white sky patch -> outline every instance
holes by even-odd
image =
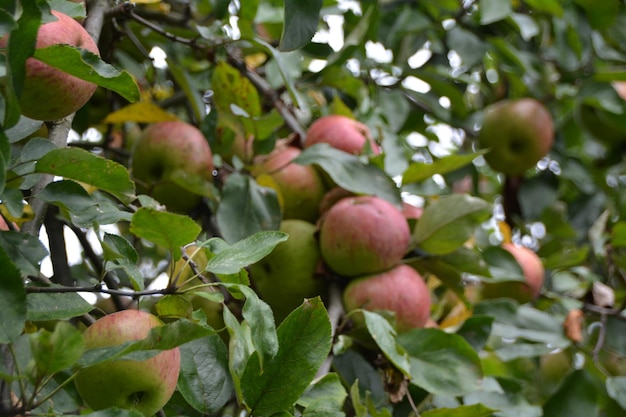
[[[366,53],[366,57],[380,63],[391,63],[393,59],[393,54],[391,50],[385,48],[384,45],[378,42],[367,41],[365,45]]]
[[[425,94],[431,90],[431,86],[429,84],[418,78],[413,76],[407,76],[402,82],[403,87],[410,90],[420,93]]]
[[[149,56],[152,60],[155,67],[161,69],[166,69],[168,65],[166,61],[167,56],[164,50],[157,46],[155,46],[150,50]]]

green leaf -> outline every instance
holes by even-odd
[[[442,197],[426,207],[413,233],[414,243],[423,250],[432,254],[439,255],[450,253],[462,246],[475,232],[476,227],[491,215],[491,205],[484,200],[464,194],[454,194],[449,196]]]
[[[40,271],[40,263],[49,253],[37,236],[30,235],[14,231],[5,231],[0,234],[0,245],[13,263],[23,275],[32,275],[37,276]]]
[[[194,83],[188,72],[173,59],[167,59],[168,71],[172,76],[178,87],[179,87],[184,91],[188,101],[188,103],[193,112],[194,116],[196,120],[202,120],[206,114],[205,105],[200,94],[200,89]]]
[[[0,303],[3,307],[0,310],[0,344],[5,344],[15,342],[22,333],[26,319],[27,310],[26,305],[26,294],[22,277],[18,269],[12,262],[7,253],[0,246],[0,269],[2,272],[2,279],[0,279]]]
[[[103,260],[108,261],[119,259],[125,259],[133,263],[137,263],[139,256],[136,250],[128,240],[121,236],[108,233],[105,233],[102,241],[103,253]]]
[[[39,377],[43,376],[52,375],[72,366],[80,357],[84,351],[85,345],[81,332],[68,322],[64,321],[60,321],[55,325],[53,333],[44,329],[30,335],[30,341],[31,351],[37,367]]]
[[[83,315],[91,311],[94,307],[83,298],[76,293],[28,293],[26,300],[28,307],[27,319],[31,321],[60,320],[66,320]]]
[[[72,147],[53,149],[43,156],[36,164],[36,172],[51,174],[80,182],[98,188],[111,194],[123,202],[129,204],[134,198],[135,188],[127,169],[120,164],[96,155],[83,149]]]
[[[316,164],[322,168],[332,179],[338,185],[350,191],[357,193],[376,195],[396,205],[401,204],[400,192],[393,180],[382,170],[373,164],[364,162],[362,158],[342,151],[325,144],[317,144],[303,150],[301,154],[291,162],[303,165]]]
[[[81,414],[80,417],[145,417],[143,414],[135,410],[130,410],[115,408],[110,408],[98,411],[86,414]]]
[[[507,17],[511,14],[512,10],[511,4],[511,0],[480,0],[479,4],[480,16],[480,23],[483,25],[487,25],[498,21],[503,19]]]
[[[420,414],[421,417],[488,417],[492,416],[496,409],[489,408],[481,404],[476,404],[472,405],[465,405],[454,408],[442,408],[426,411]]]
[[[611,243],[613,247],[619,247],[621,248],[626,247],[626,221],[622,221],[617,223],[613,228],[611,238]]]
[[[473,316],[464,321],[462,325],[456,333],[464,338],[472,347],[475,351],[480,352],[486,344],[491,333],[492,326],[494,321],[494,317],[482,315],[473,315]]]
[[[262,230],[278,230],[281,219],[279,202],[275,191],[270,188],[260,186],[253,178],[233,172],[226,180],[222,192],[221,200],[216,213],[217,223],[222,236],[226,242],[232,243],[240,241]]]
[[[207,263],[205,270],[217,274],[236,274],[243,268],[257,262],[269,254],[278,244],[287,240],[288,236],[286,233],[275,231],[260,231],[230,246],[224,248],[217,252]],[[203,246],[201,242],[198,246]]]
[[[233,385],[228,368],[228,351],[221,338],[217,335],[211,335],[206,337],[189,342],[181,346],[181,366],[178,384],[178,389],[184,398],[194,409],[203,414],[213,414],[220,410],[232,396]]]
[[[618,403],[622,409],[626,410],[626,376],[614,376],[606,379],[606,386],[608,395]]]
[[[328,417],[341,417],[345,415],[343,411],[344,403],[347,397],[347,393],[339,377],[336,373],[330,373],[325,375],[307,388],[307,389],[300,398],[297,403],[304,408],[303,416]]]
[[[179,259],[181,255],[181,247],[195,240],[201,231],[201,227],[188,216],[167,212],[160,211],[153,208],[142,207],[134,213],[130,224],[130,231],[137,236],[157,244],[167,249],[174,251],[175,259]]]
[[[437,329],[416,329],[403,334],[398,337],[398,343],[404,347],[410,356],[411,366],[411,384],[417,385],[432,394],[459,396],[476,390],[480,385],[482,377],[482,371],[479,357],[467,341],[457,334],[449,334]]]
[[[39,198],[47,203],[57,205],[61,210],[65,217],[69,219],[72,223],[83,226],[91,226],[100,213],[97,202],[84,188],[74,181],[68,180],[63,180],[50,183],[39,193]]]
[[[246,321],[239,322],[232,312],[228,308],[224,308],[223,313],[225,325],[230,335],[229,350],[229,368],[237,397],[241,401],[243,396],[241,390],[241,378],[244,373],[246,365],[254,351],[254,347],[251,336],[249,323]]]
[[[3,130],[0,126],[0,193],[4,192],[5,187],[7,178],[7,171],[6,167],[10,159],[10,155],[11,151],[8,138]]]
[[[599,409],[599,393],[597,387],[596,382],[589,372],[583,369],[581,370],[576,370],[568,375],[559,388],[546,402],[543,407],[545,416],[556,417],[585,417],[598,415]]]
[[[480,404],[498,411],[495,415],[499,417],[537,417],[548,416],[553,417],[549,414],[542,414],[541,407],[531,404],[523,395],[517,384],[509,380],[488,377],[484,379],[481,389],[464,396],[464,405],[473,405]]]
[[[487,43],[482,39],[473,33],[458,26],[456,26],[447,32],[447,39],[451,49],[453,49],[460,55],[463,66],[467,67],[471,67],[479,63],[484,57],[488,50]]]
[[[127,71],[120,71],[102,60],[95,54],[89,51],[79,49],[70,45],[58,44],[49,47],[36,49],[33,56],[39,60],[49,65],[79,78],[96,84],[107,89],[115,92],[130,102],[138,101],[140,97],[139,89],[133,77]]]
[[[370,334],[387,359],[391,361],[398,370],[408,377],[411,375],[411,368],[408,355],[402,346],[396,342],[396,332],[390,324],[384,317],[377,313],[364,310],[359,311],[364,315],[365,323]]]
[[[563,16],[564,11],[562,3],[560,0],[527,0],[524,2],[537,11],[546,13],[546,14],[555,16],[559,17]]]
[[[429,164],[423,163],[412,163],[409,167],[403,174],[402,183],[404,185],[411,183],[423,181],[430,178],[437,173],[442,175],[459,169],[469,164],[478,156],[482,154],[482,152],[459,155],[451,155],[443,157]]]
[[[359,353],[353,349],[349,349],[344,352],[333,356],[333,367],[340,375],[343,381],[349,386],[357,385],[359,395],[365,396],[368,392],[378,408],[383,407],[388,405],[388,395],[386,391],[378,369],[377,369],[364,357]]]
[[[484,259],[489,266],[490,279],[484,280],[488,282],[495,281],[525,281],[524,274],[521,267],[511,253],[499,246],[493,246],[485,249],[482,254]]]
[[[284,320],[278,328],[279,349],[275,357],[260,368],[259,356],[255,353],[250,357],[241,380],[243,397],[245,403],[253,415],[264,417],[291,409],[313,379],[317,371],[326,358],[330,350],[331,334],[331,325],[325,308],[320,298],[307,300]]]
[[[311,41],[318,28],[319,16],[322,5],[322,0],[285,0],[284,5],[284,10],[285,18],[279,48],[282,51],[291,51],[302,47]]]

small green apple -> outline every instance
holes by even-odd
[[[407,252],[410,238],[410,231],[408,222],[400,209],[384,199],[374,196],[354,196],[342,198],[328,209],[320,222],[319,242],[322,256],[327,266],[338,275],[350,277],[381,272],[397,264]]]
[[[201,190],[213,180],[213,155],[207,140],[199,129],[192,125],[182,121],[166,121],[152,124],[145,129],[137,140],[133,149],[131,162],[132,174],[137,186],[138,193],[148,194],[166,206],[169,210],[177,212],[188,212],[197,206],[201,202],[202,196],[195,190]]]
[[[554,139],[554,129],[552,116],[545,106],[537,100],[529,98],[500,101],[486,109],[483,123],[478,135],[478,142],[481,148],[489,148],[489,152],[485,155],[485,159],[492,169],[505,174],[515,176],[521,175],[527,170],[535,166],[538,161],[548,153],[552,146]]]
[[[77,390],[88,406],[95,410],[99,410],[114,407],[137,410],[147,417],[153,416],[168,402],[175,390],[180,369],[180,352],[178,348],[173,348],[144,361],[124,360],[125,359],[106,361],[80,370],[75,380]],[[89,349],[121,345],[126,342],[144,339],[152,328],[163,325],[155,315],[139,310],[124,310],[102,317],[84,331],[85,348]]]
[[[281,322],[289,313],[301,304],[305,298],[311,298],[319,295],[324,296],[326,289],[325,281],[316,276],[321,259],[318,245],[315,234],[316,226],[306,221],[295,219],[281,221],[280,230],[290,235],[286,241],[281,243],[268,255],[260,261],[249,267],[250,276],[256,290],[261,298],[272,307],[277,322]]]

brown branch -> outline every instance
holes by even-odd
[[[175,293],[175,288],[167,288],[156,290],[130,291],[126,290],[119,290],[104,288],[99,285],[95,286],[75,287],[42,287],[26,286],[26,293],[45,293],[50,294],[86,292],[87,293],[96,293],[135,298],[151,295],[166,295]]]

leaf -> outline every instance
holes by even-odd
[[[442,408],[426,411],[420,414],[421,417],[491,417],[496,410],[487,407],[482,404],[475,404],[473,405],[465,405],[454,408]]]
[[[480,404],[498,411],[494,414],[499,417],[537,417],[548,416],[548,414],[542,414],[541,407],[529,403],[527,399],[523,396],[518,381],[513,381],[502,378],[495,378],[489,377],[484,379],[481,389],[466,395],[463,400],[464,405],[471,405]]]
[[[164,121],[179,120],[177,116],[164,110],[156,104],[150,101],[140,101],[128,105],[108,114],[102,123],[115,124],[133,121],[139,123],[156,123]]]
[[[606,386],[608,395],[618,403],[622,409],[626,410],[626,376],[614,376],[606,379]]]
[[[40,263],[49,253],[37,236],[34,236],[23,233],[11,231],[0,232],[0,245],[13,263],[23,275],[38,275],[40,270]]]
[[[485,279],[486,282],[499,281],[525,281],[524,274],[520,265],[510,252],[498,246],[493,246],[485,249],[482,254],[484,259],[489,266],[490,279]]]
[[[333,356],[333,367],[340,375],[343,381],[349,386],[356,385],[360,394],[364,396],[369,392],[377,407],[383,407],[388,405],[388,395],[379,372],[370,362],[359,353],[353,349],[349,349],[344,352]]]
[[[507,17],[511,14],[512,10],[511,4],[511,0],[480,0],[479,4],[480,16],[480,23],[483,25],[487,25],[498,21],[503,19]]]
[[[278,328],[279,349],[275,357],[266,363],[261,371],[258,354],[253,354],[247,364],[241,382],[244,403],[251,409],[251,414],[261,417],[271,416],[276,413],[290,410],[315,376],[317,371],[326,358],[330,350],[331,334],[331,325],[325,308],[320,298],[307,300],[284,320]]]
[[[452,252],[462,246],[475,232],[475,228],[491,215],[491,205],[484,200],[464,194],[455,194],[442,197],[426,207],[413,233],[414,243],[423,250],[435,255],[443,255]]]
[[[39,193],[39,198],[47,203],[57,205],[61,211],[72,223],[85,226],[91,226],[100,213],[97,202],[84,188],[74,181],[68,180],[63,180],[50,183]]]
[[[455,334],[449,334],[437,329],[416,329],[403,334],[398,337],[398,343],[404,347],[410,356],[411,368],[411,383],[418,386],[435,395],[439,394],[443,395],[458,396],[474,391],[480,386],[482,375],[480,360],[477,354],[465,339]]]
[[[287,240],[288,236],[286,233],[275,231],[260,231],[232,245],[224,248],[215,254],[207,263],[205,270],[217,274],[233,274],[237,273],[243,268],[257,262],[269,254],[278,244]],[[202,246],[202,242],[198,245]]]
[[[2,305],[2,309],[0,309],[0,344],[6,344],[15,342],[21,334],[25,324],[27,311],[26,306],[26,293],[21,275],[18,269],[11,261],[8,254],[0,246],[0,269],[2,272],[2,279],[0,279],[0,305]]]
[[[53,149],[38,160],[35,171],[39,173],[47,173],[84,183],[110,193],[121,201],[128,204],[134,199],[135,188],[127,169],[119,163],[103,158],[83,149],[72,147]]]
[[[201,227],[188,216],[167,212],[160,211],[153,208],[142,207],[134,213],[130,224],[130,231],[137,236],[157,244],[167,249],[174,251],[175,259],[179,259],[181,255],[180,247],[194,241],[201,231]]]
[[[613,247],[619,247],[621,248],[626,247],[626,221],[622,221],[617,223],[613,228],[611,238],[611,243]]]
[[[547,400],[543,407],[545,416],[556,417],[585,417],[598,415],[599,409],[599,397],[596,382],[589,372],[583,370],[576,370],[569,374],[560,385],[558,390]]]
[[[311,41],[318,28],[319,16],[322,5],[322,0],[285,0],[284,5],[284,13],[285,15],[283,29],[278,50],[285,51],[291,51],[302,47]]]
[[[336,373],[328,373],[318,380],[311,384],[299,399],[297,403],[304,408],[303,416],[330,417],[340,417],[345,415],[343,411],[344,403],[347,397],[347,393],[339,377]]]
[[[110,408],[90,413],[79,415],[82,417],[146,417],[138,411],[130,409],[130,410],[116,408]]]
[[[206,337],[189,342],[181,346],[181,366],[178,384],[178,389],[184,398],[194,409],[203,414],[213,414],[222,408],[231,397],[233,385],[228,368],[228,351],[219,335],[211,335]]]
[[[494,321],[494,317],[483,315],[478,315],[474,314],[473,316],[464,321],[462,325],[456,333],[464,338],[472,347],[475,351],[480,352],[486,344],[491,333],[492,325]]]
[[[51,46],[36,49],[33,56],[39,60],[49,65],[72,75],[76,77],[96,84],[107,89],[117,93],[130,102],[134,102],[140,99],[140,95],[139,88],[131,75],[125,71],[120,71],[109,64],[101,60],[99,56],[89,51],[79,49],[70,45],[59,44]]]
[[[53,333],[44,329],[30,335],[30,341],[31,351],[40,376],[52,375],[72,366],[81,356],[85,348],[85,343],[80,331],[66,321],[60,321],[55,325]]]
[[[375,195],[397,205],[401,204],[400,192],[392,179],[381,169],[371,163],[366,163],[359,157],[334,148],[327,144],[317,144],[303,150],[301,154],[291,162],[303,165],[317,164],[340,186],[355,193]]]
[[[390,324],[384,317],[377,313],[364,310],[359,311],[364,315],[365,323],[370,334],[387,359],[389,359],[399,371],[403,373],[406,377],[410,377],[411,372],[408,354],[401,345],[396,342],[396,332]]]
[[[259,186],[253,178],[233,172],[226,180],[222,192],[221,200],[216,213],[217,223],[222,236],[226,242],[232,243],[240,241],[262,230],[278,230],[281,219],[280,208],[276,192],[270,188]]]
[[[76,293],[28,293],[26,300],[28,308],[27,319],[31,321],[60,320],[66,320],[83,315],[91,311],[94,307],[83,298]]]
[[[438,174],[442,175],[459,169],[469,164],[477,157],[483,153],[479,152],[477,153],[458,155],[449,155],[436,160],[432,163],[412,163],[407,170],[403,174],[402,183],[404,185],[411,183],[423,181],[432,177],[433,175]]]
[[[139,256],[136,250],[128,240],[121,236],[108,233],[105,233],[102,241],[103,253],[103,260],[108,261],[119,259],[124,259],[134,263],[138,262]]]

